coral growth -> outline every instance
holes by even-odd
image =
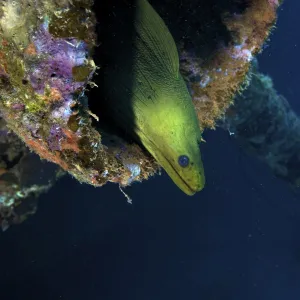
[[[279,5],[278,1],[258,0],[248,1],[248,5],[242,13],[227,13],[222,16],[224,24],[231,35],[230,41],[225,45],[219,46],[217,50],[207,59],[202,60],[198,57],[182,49],[181,68],[186,77],[193,95],[193,101],[198,114],[199,121],[203,128],[214,128],[217,120],[224,115],[228,107],[232,104],[234,95],[241,90],[246,78],[252,59],[260,50],[276,21],[276,10]]]
[[[271,78],[258,72],[257,62],[255,60],[251,72],[252,76],[249,85],[242,94],[235,98],[234,105],[229,108],[226,114],[222,127],[229,131],[238,142],[244,150],[252,154],[267,164],[276,176],[288,182],[294,186],[300,186],[300,119],[292,109],[287,100],[276,92]]]
[[[111,137],[115,142],[115,146],[109,148],[101,143],[101,134],[91,126],[93,114],[89,111],[85,91],[88,85],[93,86],[91,79],[96,68],[91,57],[91,51],[95,44],[95,36],[94,32],[95,18],[90,9],[92,1],[76,1],[57,4],[57,1],[36,1],[33,6],[22,2],[8,1],[2,7],[2,12],[0,38],[1,45],[0,49],[1,85],[2,85],[0,109],[10,128],[33,150],[43,158],[56,163],[81,181],[100,186],[108,181],[117,182],[127,184],[133,180],[146,178],[158,168],[153,160],[134,145],[127,145],[123,147],[124,142],[118,138]],[[25,30],[18,32],[11,20],[16,18],[20,21],[15,26],[27,26]],[[133,173],[132,165],[136,166]]]
[[[21,222],[36,211],[38,196],[42,193],[46,192],[54,183],[61,173],[60,169],[55,165],[50,163],[42,162],[36,154],[30,153],[28,148],[24,144],[15,134],[8,129],[4,120],[0,118],[0,229],[5,230],[12,224],[17,224]]]

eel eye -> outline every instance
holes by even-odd
[[[187,167],[189,164],[189,157],[185,155],[180,155],[182,156],[179,156],[178,160],[178,164],[182,167]]]

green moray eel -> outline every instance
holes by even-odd
[[[128,25],[125,21],[109,27],[113,47],[106,54],[107,66],[103,67],[104,77],[105,104],[113,121],[151,154],[164,169],[177,186],[188,195],[193,195],[204,187],[205,179],[199,146],[201,139],[201,133],[191,97],[184,81],[179,71],[179,59],[177,49],[172,36],[161,18],[146,0],[137,0],[128,10],[127,17],[134,12],[133,24],[131,29],[120,34],[120,27],[124,28]],[[124,10],[114,11],[110,14],[113,20],[120,20]]]

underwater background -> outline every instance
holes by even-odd
[[[101,188],[80,184],[69,176],[65,176],[46,194],[41,196],[38,212],[21,225],[12,227],[6,232],[0,234],[0,297],[4,299],[103,299],[158,300],[162,299],[249,300],[281,299],[300,300],[300,192],[292,189],[284,182],[275,178],[267,166],[242,151],[238,144],[228,132],[219,129],[205,132],[202,153],[206,174],[206,186],[203,191],[192,197],[185,196],[164,173],[140,184],[136,183],[124,190],[134,200],[130,206],[116,184],[108,184]],[[261,72],[272,77],[275,89],[287,98],[293,109],[300,115],[299,69],[300,23],[298,16],[300,5],[296,0],[287,0],[279,9],[279,19],[268,46],[258,58]]]

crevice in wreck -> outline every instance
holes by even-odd
[[[97,88],[90,89],[87,93],[89,106],[90,110],[99,117],[99,121],[93,120],[93,125],[96,126],[101,134],[103,144],[108,145],[119,143],[115,136],[119,136],[131,145],[134,142],[127,132],[134,132],[135,121],[129,96],[123,95],[129,99],[122,110],[117,110],[106,104],[110,101],[113,101],[114,90],[120,87],[115,86],[111,78],[116,81],[122,80],[130,90],[133,83],[134,72],[132,68],[134,64],[135,50],[132,46],[135,38],[134,21],[136,13],[135,0],[126,1],[120,0],[112,0],[110,1],[95,1],[93,8],[97,21],[96,30],[99,46],[94,48],[93,58],[96,65],[100,66],[92,80],[96,83]],[[112,118],[122,118],[126,113],[126,126],[122,127],[118,127]],[[124,67],[127,71],[124,75]]]
[[[93,5],[93,10],[97,20],[96,30],[98,43],[93,52],[93,58],[96,65],[100,67],[93,76],[93,80],[99,88],[90,88],[86,93],[88,100],[90,110],[99,117],[99,121],[93,120],[93,124],[100,132],[103,139],[103,143],[109,145],[110,143],[110,135],[115,136],[120,136],[129,143],[133,143],[132,139],[126,133],[133,130],[134,126],[134,116],[131,107],[130,101],[128,101],[128,105],[120,114],[121,118],[123,113],[130,115],[131,122],[128,122],[126,129],[117,127],[110,116],[112,112],[107,109],[106,103],[110,97],[108,88],[115,88],[109,84],[107,77],[112,76],[121,76],[121,67],[125,59],[128,65],[133,65],[134,55],[134,49],[131,44],[134,38],[134,31],[133,24],[135,16],[135,0],[126,1],[122,0],[113,0],[111,1],[95,1]],[[224,23],[223,17],[230,13],[242,14],[248,6],[249,0],[218,0],[208,1],[200,0],[174,1],[171,3],[167,0],[153,0],[149,1],[166,23],[176,42],[178,49],[182,48],[193,53],[197,56],[203,58],[210,58],[215,51],[229,43],[233,37],[226,27]],[[129,85],[133,83],[133,72],[128,72],[127,74]]]

